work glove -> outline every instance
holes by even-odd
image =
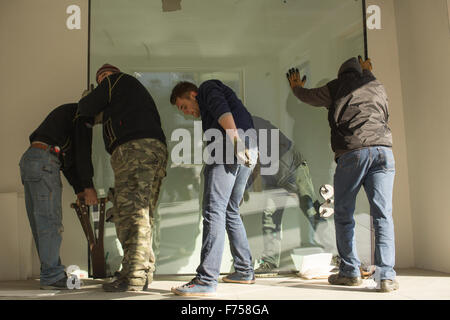
[[[291,68],[286,75],[290,85],[291,89],[293,89],[296,87],[304,87],[304,86],[306,82],[306,76],[302,76],[304,77],[300,80],[300,73],[298,68]]]
[[[361,56],[358,56],[358,59],[361,66],[362,70],[365,70],[372,71],[373,67],[371,61],[371,59],[369,58],[366,60],[364,62]]]
[[[247,167],[251,167],[252,163],[251,165],[250,153],[249,151],[245,146],[244,149],[241,149],[242,147],[244,144],[241,140],[236,137],[234,139],[234,152],[237,158],[238,159]],[[241,147],[241,148],[238,148],[238,144]]]
[[[94,84],[91,84],[89,88],[83,91],[82,95],[82,99],[83,98],[89,94],[94,90]]]

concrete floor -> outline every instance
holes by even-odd
[[[250,285],[219,283],[217,294],[211,299],[226,300],[450,300],[450,274],[414,269],[397,270],[400,290],[390,293],[378,293],[372,288],[375,283],[371,280],[365,280],[361,287],[350,287],[332,286],[328,284],[326,279],[320,280],[304,280],[294,275],[272,278],[257,278],[256,284]],[[171,287],[181,285],[192,278],[175,276],[169,277],[157,276],[151,285],[148,292],[136,293],[105,293],[101,288],[101,284],[108,280],[83,280],[83,287],[78,290],[51,291],[39,290],[39,280],[13,281],[6,281],[0,282],[0,300],[17,300],[21,299],[30,300],[125,300],[200,300],[206,298],[184,297],[176,296],[169,291]]]

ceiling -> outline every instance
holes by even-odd
[[[144,56],[153,57],[188,56],[205,57],[254,56],[271,55],[309,31],[317,24],[321,24],[336,11],[351,6],[361,8],[361,0],[201,0],[181,0],[181,10],[168,12],[163,12],[162,2],[158,0],[91,0],[91,53],[103,56]]]

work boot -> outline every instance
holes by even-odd
[[[244,275],[237,272],[235,272],[222,278],[222,281],[228,283],[250,284],[254,284],[255,282],[255,277],[253,274],[249,275]]]
[[[276,266],[273,264],[272,263],[263,261],[255,271],[255,276],[258,277],[265,277],[276,276],[278,273],[276,269]]]
[[[108,283],[102,285],[104,291],[107,292],[125,292],[130,291],[134,292],[139,291],[144,291],[144,286],[132,285],[131,286],[126,278],[121,278]]]
[[[347,277],[339,275],[339,273],[335,273],[337,274],[333,274],[328,277],[328,282],[333,285],[337,285],[354,286],[358,286],[362,284],[362,280],[361,277]]]
[[[399,289],[399,285],[398,281],[394,279],[395,280],[381,280],[380,287],[381,288],[376,290],[379,292],[391,292]]]
[[[66,290],[68,289],[67,284],[68,277],[66,275],[65,277],[51,284],[47,285],[40,285],[40,289],[45,290]]]

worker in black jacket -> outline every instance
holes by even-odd
[[[92,130],[93,118],[79,116],[77,112],[77,103],[62,105],[53,110],[29,138],[31,144],[20,160],[20,172],[25,191],[26,208],[31,228],[41,263],[40,285],[44,289],[62,289],[67,288],[67,277],[65,273],[65,268],[61,263],[59,253],[63,228],[62,223],[62,185],[60,177],[60,169],[72,186],[79,201],[83,199],[89,205],[97,203],[97,196],[92,182],[93,172],[91,161],[91,145],[86,143],[92,136]]]
[[[153,215],[155,210],[161,184],[166,174],[166,168],[168,155],[165,136],[161,126],[160,116],[152,97],[145,87],[133,76],[121,72],[118,68],[105,63],[97,72],[96,77],[98,86],[79,101],[79,110],[81,115],[100,117],[103,124],[103,135],[106,150],[111,154],[111,163],[115,178],[114,191],[113,221],[116,226],[116,232],[123,249],[124,255],[122,262],[121,276],[115,281],[103,285],[103,289],[108,292],[139,291],[144,290],[153,279],[155,259],[152,247],[152,227],[154,223]]]
[[[389,117],[388,98],[384,87],[371,72],[373,66],[369,58],[364,62],[360,56],[359,61],[354,57],[343,63],[338,72],[338,77],[323,87],[312,89],[304,88],[306,77],[300,79],[299,69],[290,69],[287,77],[294,94],[303,102],[316,106],[325,106],[328,110],[328,118],[331,131],[331,144],[337,165],[334,177],[335,201],[335,222],[337,247],[341,262],[339,268],[339,273],[331,275],[328,279],[330,284],[356,286],[361,284],[360,262],[357,255],[354,234],[355,222],[353,218],[357,193],[364,186],[370,205],[370,213],[372,217],[375,231],[375,263],[380,275],[380,284],[378,290],[382,292],[390,292],[399,288],[394,268],[395,260],[395,249],[394,226],[392,215],[392,198],[395,170],[395,162],[392,150],[392,135],[388,123]]]

